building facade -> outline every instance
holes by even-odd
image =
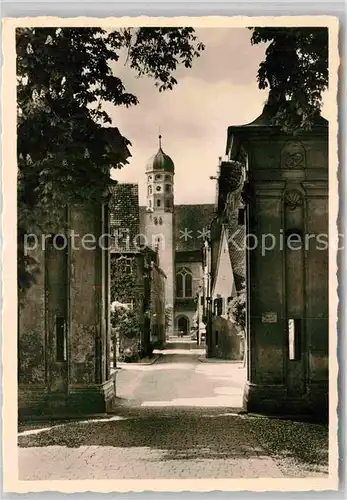
[[[181,335],[186,336],[197,330],[204,330],[199,299],[203,276],[202,255],[203,242],[214,214],[215,204],[191,205],[174,205],[174,178],[175,168],[173,160],[162,150],[161,137],[159,137],[159,150],[148,162],[146,168],[147,192],[147,205],[140,208],[140,233],[145,235],[147,244],[157,249],[159,257],[160,266],[167,277],[165,294],[166,298],[166,308],[170,317],[168,335]]]
[[[217,174],[217,195],[215,216],[210,227],[210,234],[204,245],[204,316],[208,331],[207,356],[225,359],[241,360],[244,356],[245,342],[245,333],[242,327],[235,322],[231,314],[231,305],[234,298],[243,293],[245,284],[245,227],[240,216],[243,206],[240,194],[243,186],[243,170],[239,165],[220,159]],[[230,191],[234,195],[229,197]],[[236,199],[237,203],[232,202]]]
[[[243,360],[244,352],[244,332],[240,326],[233,320],[230,309],[233,299],[242,291],[236,285],[232,266],[228,241],[229,235],[227,228],[223,223],[222,227],[216,269],[211,291],[212,307],[212,316],[211,341],[212,349],[211,356],[223,359]]]
[[[140,234],[138,184],[130,184],[114,183],[111,188],[112,194],[110,201],[110,231],[112,240],[111,255],[111,302],[121,307],[130,308],[135,315],[134,331],[127,334],[115,325],[115,329],[118,333],[114,343],[113,349],[121,354],[127,349],[131,349],[142,357],[150,356],[153,347],[162,347],[165,342],[165,288],[166,276],[160,267],[157,248],[149,248]]]

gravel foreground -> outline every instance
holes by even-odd
[[[52,426],[41,424],[41,429],[22,430],[18,436],[19,452],[19,472],[21,480],[77,479],[212,478],[297,477],[325,477],[328,473],[328,428],[323,425],[233,414],[227,411],[199,409],[190,410],[176,409],[139,410],[125,411],[123,415],[57,424]]]
[[[99,415],[89,419],[49,422],[38,422],[20,425],[18,438],[19,454],[19,475],[21,480],[114,479],[136,479],[273,478],[293,478],[328,477],[328,425],[240,414],[245,374],[242,364],[224,363],[199,363],[200,352],[186,344],[185,350],[173,345],[151,366],[124,366],[117,374],[117,405],[112,415]]]

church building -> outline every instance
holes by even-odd
[[[197,319],[198,299],[203,277],[202,254],[203,244],[214,216],[215,208],[214,204],[175,205],[174,200],[175,186],[174,182],[175,170],[174,161],[162,150],[161,137],[159,135],[159,150],[147,163],[145,174],[147,183],[147,206],[140,206],[140,233],[145,236],[148,245],[156,247],[159,254],[160,265],[166,276],[166,308],[171,317],[168,335],[188,335],[194,326],[203,328],[202,318]]]

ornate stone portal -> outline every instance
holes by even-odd
[[[328,320],[329,314],[328,301],[328,123],[323,118],[319,118],[310,132],[301,132],[299,140],[295,141],[270,124],[269,113],[265,106],[263,114],[251,124],[238,127],[229,127],[227,153],[230,160],[237,159],[241,147],[245,148],[248,154],[246,183],[254,195],[247,200],[246,217],[247,232],[258,243],[254,248],[246,250],[248,375],[244,395],[244,405],[247,410],[284,414],[318,412],[322,415],[328,412],[328,351],[329,337]]]

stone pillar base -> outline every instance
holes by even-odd
[[[88,386],[71,386],[69,391],[68,402],[68,407],[71,413],[91,414],[100,413],[105,413],[109,411],[113,408],[115,400],[116,392],[115,378],[110,378],[109,380],[100,385]]]
[[[260,413],[269,415],[288,416],[310,416],[323,421],[328,421],[328,385],[325,381],[320,384],[314,384],[308,385],[306,393],[297,397],[288,397],[285,385],[264,385],[254,384],[247,382],[244,389],[243,400],[243,409],[249,413]]]
[[[116,394],[116,390],[115,377],[113,376],[107,381],[100,385],[70,386],[68,393],[55,393],[49,392],[45,386],[19,386],[18,391],[18,406],[19,420],[23,419],[39,417],[54,417],[71,416],[104,413],[108,412],[114,407]]]

